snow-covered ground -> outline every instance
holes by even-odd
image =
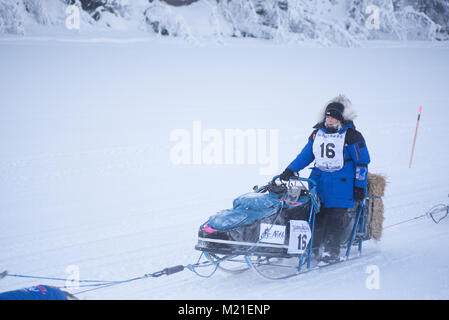
[[[449,45],[433,42],[372,42],[360,48],[319,48],[298,44],[282,44],[248,39],[193,43],[174,39],[148,38],[113,40],[97,38],[21,39],[5,36],[0,41],[0,269],[13,273],[66,278],[78,269],[81,279],[123,280],[175,265],[195,263],[200,253],[194,250],[199,225],[219,210],[231,207],[234,198],[269,180],[271,176],[282,171],[303,147],[316,121],[319,108],[338,93],[346,93],[360,113],[355,123],[365,137],[372,159],[370,171],[387,175],[389,182],[384,199],[386,211],[385,227],[423,214],[437,203],[449,203],[448,105]],[[209,279],[202,279],[187,270],[168,277],[152,278],[79,294],[82,299],[449,299],[449,218],[437,225],[426,217],[385,229],[381,242],[367,241],[363,258],[284,281],[263,281],[253,272],[235,275],[219,272]],[[190,151],[195,158],[198,124],[202,132],[224,137],[226,129],[263,130],[273,138],[266,155],[268,160],[259,155],[254,163],[226,163],[224,146],[221,164],[191,163],[174,164],[173,154],[179,131],[191,137]],[[0,281],[0,292],[41,284],[64,285],[60,282],[8,277]],[[423,108],[412,169],[408,167],[419,105]],[[370,289],[372,270],[378,270],[378,287]],[[211,145],[210,139],[199,143],[204,149]],[[75,293],[83,289],[68,290]]]

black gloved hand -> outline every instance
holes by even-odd
[[[288,168],[286,168],[280,175],[280,179],[284,181],[289,181],[290,177],[292,177],[294,174],[292,170]]]
[[[354,200],[358,201],[362,201],[365,196],[365,189],[363,188],[358,187],[354,187]]]

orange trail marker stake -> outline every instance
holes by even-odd
[[[417,120],[415,132],[414,137],[412,148],[410,160],[409,164],[409,168],[411,168],[412,164],[413,157],[414,153],[415,146],[418,130],[419,124],[422,108],[422,106],[420,106]]]

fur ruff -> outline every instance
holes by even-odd
[[[325,112],[327,105],[333,102],[336,102],[341,103],[344,107],[343,117],[345,121],[350,121],[354,120],[357,116],[357,113],[350,100],[345,96],[341,94],[327,102],[321,109],[319,114],[318,117],[318,122],[323,122],[325,118]]]

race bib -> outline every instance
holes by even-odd
[[[311,232],[310,227],[307,221],[301,220],[290,220],[290,233],[288,249],[288,254],[302,254],[306,249],[311,237]]]
[[[326,133],[321,130],[319,130],[316,135],[313,145],[313,152],[315,159],[315,166],[321,170],[329,172],[337,171],[343,168],[344,164],[344,151],[343,153],[346,131],[341,134],[337,133],[331,134]]]

